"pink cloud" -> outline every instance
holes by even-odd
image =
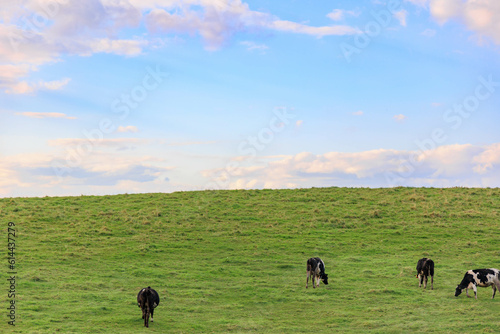
[[[398,20],[401,26],[405,26],[406,28],[407,23],[406,21],[408,13],[406,10],[403,9],[394,13],[394,17]]]
[[[452,19],[457,19],[465,24],[467,28],[477,33],[478,42],[482,43],[485,36],[491,39],[496,44],[500,44],[500,1],[492,0],[432,0],[429,2],[431,15],[441,24],[443,24]]]
[[[402,122],[406,120],[407,118],[408,117],[402,114],[397,114],[399,115],[395,115],[394,114],[393,119],[398,122]]]
[[[63,113],[51,112],[16,112],[15,115],[25,116],[26,117],[39,119],[48,118],[57,118],[72,119],[76,119],[76,117],[71,116],[67,116],[67,115]]]
[[[13,80],[2,85],[0,87],[4,88],[5,93],[10,94],[30,94],[35,92],[39,90],[59,90],[70,82],[70,78],[65,78],[63,79],[54,81],[50,81],[46,82],[40,81],[36,83],[29,83],[25,81],[17,81]]]
[[[134,132],[134,133],[138,132],[138,128],[135,126],[119,126],[117,130],[117,132],[123,133],[128,132]]]
[[[358,152],[330,152],[322,154],[315,154],[308,152],[303,152],[295,155],[283,156],[273,159],[265,165],[259,164],[242,164],[231,173],[229,188],[261,188],[268,187],[277,188],[323,186],[392,186],[397,185],[420,186],[486,186],[495,187],[500,185],[500,143],[484,146],[466,145],[443,145],[427,151],[413,150],[415,151],[382,149]],[[220,175],[220,169],[205,171],[204,176]]]
[[[58,0],[51,1],[27,0],[19,4],[5,3],[0,10],[0,65],[0,90],[10,94],[33,94],[42,89],[54,90],[59,89],[68,83],[69,79],[65,78],[60,80],[32,82],[28,78],[39,66],[60,61],[64,55],[90,56],[97,53],[108,53],[131,57],[143,54],[145,49],[154,47],[165,39],[164,34],[184,34],[201,36],[207,50],[216,50],[227,44],[235,33],[262,30],[268,30],[309,35],[319,37],[334,35],[346,35],[360,33],[356,28],[344,25],[314,26],[280,19],[272,14],[251,10],[248,4],[240,0],[168,0],[92,1]],[[130,39],[119,38],[121,31],[126,28],[133,29],[138,28],[141,24],[145,25],[150,34]],[[249,43],[245,45],[250,49],[266,50],[267,46],[262,44]],[[36,29],[29,28],[26,22],[31,23],[36,18],[40,19],[36,22]],[[160,33],[161,37],[151,37],[151,33]]]

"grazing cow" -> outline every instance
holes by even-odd
[[[434,263],[431,259],[425,258],[423,258],[418,261],[416,269],[417,270],[417,274],[416,276],[419,280],[419,286],[420,288],[423,282],[424,284],[424,288],[426,288],[429,275],[431,278],[431,289],[433,289],[434,264]]]
[[[311,277],[311,281],[313,282],[313,288],[319,285],[321,279],[326,286],[328,283],[328,276],[325,272],[325,267],[324,263],[320,258],[316,257],[317,258],[311,258],[307,260],[307,271],[306,288],[308,288],[309,277]]]
[[[500,270],[494,268],[484,269],[469,270],[466,272],[462,281],[456,288],[455,296],[459,296],[464,288],[466,292],[467,297],[471,297],[468,293],[468,289],[473,289],[476,300],[477,298],[477,286],[484,287],[492,286],[493,291],[492,300],[494,297],[497,289],[500,289]]]
[[[144,320],[144,326],[149,328],[149,317],[151,314],[151,322],[153,322],[153,318],[154,308],[158,307],[159,301],[159,296],[157,292],[153,289],[148,286],[148,287],[140,290],[137,297],[138,306],[142,309],[142,317]]]

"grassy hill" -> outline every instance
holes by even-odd
[[[491,301],[492,288],[478,288],[478,300],[454,296],[454,290],[468,268],[500,267],[500,189],[453,189],[405,188],[374,189],[320,188],[316,189],[187,192],[160,194],[0,199],[0,217],[5,235],[4,249],[6,253],[7,225],[10,220],[17,225],[16,247],[17,273],[15,329],[7,325],[7,292],[2,293],[3,327],[18,333],[228,333],[257,332],[262,333],[337,332],[499,332],[500,295]],[[157,290],[161,300],[149,329],[144,328],[136,298],[138,291],[148,285]],[[330,284],[305,290],[305,262],[310,256],[319,256],[324,260]],[[432,258],[436,265],[434,290],[419,289],[415,276],[417,259],[425,256]],[[8,281],[2,278],[1,290],[8,291]],[[7,278],[7,261],[3,260],[3,277]]]

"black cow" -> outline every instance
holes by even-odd
[[[326,286],[328,283],[328,276],[325,272],[325,266],[323,261],[320,258],[316,257],[315,258],[311,258],[307,260],[307,271],[306,288],[308,288],[308,282],[310,276],[313,283],[313,288],[319,285],[321,279]]]
[[[142,317],[144,320],[144,326],[149,328],[149,317],[151,314],[151,322],[153,322],[153,318],[154,310],[159,304],[159,295],[155,290],[148,286],[149,287],[141,289],[137,296],[137,300],[138,304],[142,311]]]
[[[466,272],[462,281],[456,288],[455,296],[459,296],[464,288],[466,292],[467,297],[471,297],[468,293],[468,289],[473,289],[476,300],[477,298],[477,286],[484,287],[492,286],[493,291],[492,300],[494,297],[498,288],[500,291],[500,270],[494,268],[484,269],[469,270]]]
[[[416,276],[419,280],[419,286],[420,288],[423,282],[424,284],[424,288],[426,288],[429,275],[431,278],[431,289],[433,289],[434,264],[434,263],[431,259],[425,258],[423,258],[418,261],[416,269],[417,270],[417,274]]]

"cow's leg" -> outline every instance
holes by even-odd
[[[496,287],[494,283],[492,286],[493,292],[492,298],[493,300],[496,293],[497,288]]]
[[[310,271],[308,269],[307,273],[306,284],[306,288],[308,288],[308,283],[310,275]]]
[[[496,287],[500,292],[500,280],[496,279],[498,280],[494,280],[494,286],[496,286]],[[493,294],[493,296],[492,299],[494,296]]]
[[[420,288],[422,284],[423,278],[421,274],[418,274],[419,285],[419,289]]]
[[[470,298],[471,297],[468,293],[468,288],[465,289],[466,291],[467,298],[468,296]]]
[[[426,289],[428,280],[428,276],[426,275],[424,275],[424,289]]]
[[[151,322],[153,322],[153,319],[154,309],[155,308],[151,309]]]
[[[431,290],[433,290],[433,274],[431,277]]]
[[[476,300],[477,298],[477,288],[475,283],[473,286],[473,287],[475,298]]]

